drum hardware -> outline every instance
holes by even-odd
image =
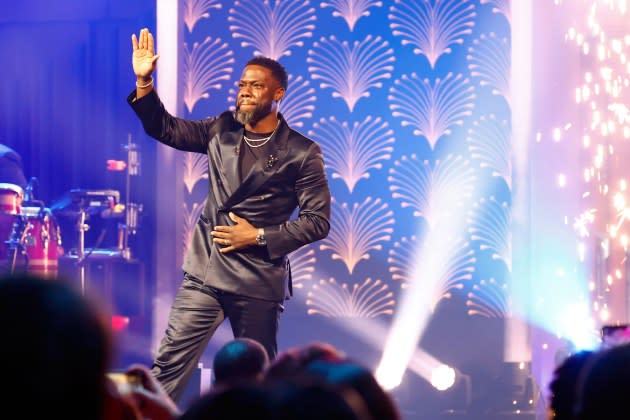
[[[58,258],[63,252],[60,231],[52,214],[42,201],[34,200],[33,185],[37,182],[37,178],[32,177],[24,191],[18,185],[0,183],[0,236],[7,239],[1,242],[0,252],[2,260],[6,257],[10,274],[14,274],[18,268],[18,256],[22,259],[24,264],[20,263],[19,267],[30,273],[46,277],[56,277],[58,268]]]
[[[28,258],[25,251],[25,237],[27,233],[26,224],[26,219],[20,216],[15,221],[13,224],[9,239],[4,242],[8,247],[9,271],[10,275],[15,274],[17,259],[18,254],[22,254],[26,259],[26,266],[28,266]]]
[[[89,225],[86,223],[88,215],[87,211],[82,208],[79,212],[79,216],[76,227],[78,232],[79,238],[77,254],[78,258],[77,260],[77,264],[79,268],[80,278],[80,287],[83,294],[85,294],[85,258],[84,254],[85,248],[85,232],[89,229]]]
[[[0,183],[0,213],[8,215],[16,215],[19,213],[22,203],[24,195],[23,189],[18,185],[7,183]]]
[[[6,256],[8,260],[10,274],[14,274],[17,260],[17,256],[21,249],[22,240],[21,239],[24,228],[23,220],[16,216],[20,214],[24,193],[22,188],[18,185],[7,183],[0,183],[0,213],[2,232],[2,237],[9,239],[3,242],[9,248],[2,251],[7,251]]]
[[[31,177],[29,181],[24,190],[24,203],[29,203],[33,201],[34,201],[34,196],[33,192],[35,184],[39,184],[39,180],[35,177]]]
[[[101,190],[73,189],[68,192],[56,203],[53,206],[54,211],[65,216],[74,216],[77,218],[75,228],[78,233],[78,244],[76,252],[77,259],[76,264],[79,269],[80,286],[82,293],[85,293],[86,277],[86,259],[92,254],[90,252],[86,254],[85,241],[85,232],[89,230],[90,226],[87,222],[90,216],[96,214],[115,214],[119,205],[120,197],[120,193],[115,190]]]
[[[122,147],[127,153],[127,160],[126,165],[121,165],[122,169],[126,169],[125,214],[125,224],[118,223],[118,248],[122,257],[129,261],[132,257],[129,245],[129,237],[136,234],[139,223],[139,215],[143,210],[142,204],[135,203],[131,201],[132,191],[132,177],[141,175],[141,168],[140,149],[138,145],[132,142],[131,134],[128,134],[127,144]]]
[[[17,267],[17,258],[20,254],[24,260],[25,271],[48,278],[57,276],[58,264],[58,257],[63,254],[62,242],[59,228],[51,212],[43,204],[37,207],[22,207],[19,215],[15,217],[9,239],[3,243],[8,247],[9,270],[10,274],[14,274]]]
[[[80,215],[81,211],[92,215],[109,212],[113,210],[120,201],[120,194],[117,190],[103,189],[72,189],[67,192],[51,206],[52,211],[56,214],[63,216],[75,217]]]
[[[122,146],[127,155],[127,161],[107,160],[107,171],[126,172],[125,203],[120,203],[120,193],[115,190],[103,190],[73,189],[69,191],[51,207],[55,215],[76,218],[75,229],[78,234],[78,246],[68,256],[77,261],[73,264],[78,268],[80,280],[80,286],[83,293],[85,292],[87,260],[93,253],[96,258],[100,258],[102,253],[108,258],[122,258],[129,262],[133,259],[129,243],[130,236],[136,234],[139,226],[140,214],[143,210],[143,205],[131,201],[132,189],[132,177],[140,175],[141,166],[139,148],[136,144],[132,143],[131,135],[128,135],[127,143]],[[105,228],[97,240],[97,245],[91,248],[86,248],[85,233],[91,228],[87,220],[96,215],[104,219],[125,218],[117,226],[116,248],[112,250],[104,250],[98,249],[106,233]]]

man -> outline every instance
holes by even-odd
[[[241,76],[235,112],[225,112],[218,116],[201,121],[189,121],[173,117],[163,107],[153,87],[152,74],[159,56],[154,54],[153,35],[145,27],[137,37],[132,35],[134,71],[137,77],[136,90],[127,98],[149,135],[176,149],[208,154],[209,193],[183,264],[184,279],[172,306],[167,329],[154,362],[153,372],[173,399],[178,399],[189,376],[213,333],[225,317],[229,318],[234,336],[254,339],[263,345],[272,360],[276,354],[278,321],[290,276],[286,255],[304,245],[324,238],[329,232],[330,196],[321,151],[316,143],[291,129],[277,111],[278,103],[285,94],[288,79],[285,69],[276,61],[260,57],[249,61]],[[296,207],[301,208],[296,220],[288,220]]]

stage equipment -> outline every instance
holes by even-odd
[[[85,233],[90,227],[87,222],[91,215],[104,214],[108,215],[115,214],[119,205],[120,197],[120,193],[115,190],[102,190],[72,189],[53,205],[52,209],[55,214],[75,218],[76,222],[75,226],[78,234],[78,246],[70,253],[76,255],[76,264],[79,269],[80,288],[83,293],[85,292],[85,261],[91,252],[86,254],[85,241]]]
[[[33,195],[33,184],[38,180],[32,177],[27,186],[24,197],[21,193],[21,188],[7,184],[0,184],[0,196],[2,201],[0,234],[3,239],[2,258],[6,257],[8,261],[8,270],[10,274],[14,274],[18,268],[35,275],[48,278],[56,278],[58,271],[58,258],[63,252],[60,230],[55,218],[50,209],[46,208],[44,202],[35,199]]]
[[[17,248],[18,244],[17,239],[12,237],[18,233],[13,233],[14,227],[14,223],[19,220],[17,216],[20,212],[23,199],[23,189],[17,185],[6,183],[0,183],[0,237],[2,241],[0,248],[1,253],[0,257],[2,261],[8,261],[8,267],[14,267],[14,261],[17,255]],[[2,271],[13,271],[4,266]],[[20,225],[15,228],[20,229]]]
[[[453,372],[452,383],[449,381],[450,385],[444,389],[437,388],[435,383],[431,383],[440,392],[436,397],[436,403],[445,408],[440,411],[440,419],[467,418],[472,399],[472,384],[471,377],[463,373],[456,369],[450,368]]]
[[[111,314],[131,318],[136,320],[147,315],[145,273],[144,264],[138,260],[127,260],[115,249],[110,250],[104,249],[88,249],[80,265],[79,256],[75,254],[64,255],[59,261],[59,273],[62,278],[75,282],[80,279],[82,268],[85,273],[85,293],[94,296],[99,296]]]
[[[504,362],[502,366],[502,371],[496,383],[495,402],[495,406],[490,410],[488,418],[493,419],[528,419],[535,420],[539,401],[540,403],[540,391],[534,378],[531,373],[531,364],[523,362],[519,363],[515,362]]]
[[[140,176],[141,163],[140,154],[138,145],[131,142],[131,136],[129,134],[127,144],[123,146],[127,154],[127,161],[125,165],[112,165],[108,164],[108,168],[113,166],[126,171],[125,202],[125,223],[118,223],[118,249],[121,254],[126,260],[130,260],[132,257],[129,245],[129,237],[136,234],[139,224],[139,215],[143,208],[142,204],[135,203],[131,200],[132,196],[132,177]]]
[[[0,213],[10,215],[15,215],[19,213],[22,201],[23,201],[23,191],[21,187],[17,185],[6,183],[0,183]]]
[[[12,234],[8,242],[13,254],[11,272],[15,271],[17,249],[21,247],[21,252],[25,259],[26,272],[48,278],[56,278],[58,273],[58,258],[64,253],[60,230],[55,218],[49,208],[41,207],[22,207],[19,219],[14,225],[15,236]],[[14,242],[17,238],[17,246],[13,247]]]

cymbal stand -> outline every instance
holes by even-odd
[[[89,230],[89,226],[86,222],[88,217],[87,211],[82,207],[79,212],[79,218],[76,226],[78,231],[79,239],[78,237],[77,260],[77,265],[79,269],[79,273],[81,293],[84,295],[85,293],[86,274],[85,259],[85,232]]]
[[[139,214],[143,209],[142,204],[135,203],[131,202],[131,177],[140,175],[141,164],[139,148],[137,144],[131,142],[131,134],[129,134],[127,143],[124,148],[127,153],[126,184],[125,199],[125,224],[119,223],[118,228],[118,248],[121,256],[127,260],[131,260],[131,250],[129,246],[129,235],[135,235],[137,231],[139,219]]]

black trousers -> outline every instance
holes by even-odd
[[[162,340],[152,367],[152,373],[161,383],[172,399],[177,402],[183,393],[187,383],[211,337],[225,318],[229,319],[234,336],[250,338],[260,342],[267,350],[270,360],[274,359],[277,353],[277,335],[279,318],[282,308],[281,303],[251,298],[226,292],[203,284],[200,280],[186,273],[170,311],[167,329]]]

